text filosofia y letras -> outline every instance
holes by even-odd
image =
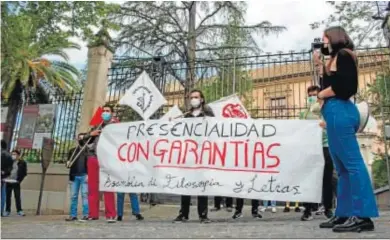
[[[109,174],[104,182],[104,188],[131,188],[136,189],[151,188],[175,190],[176,189],[200,189],[201,192],[205,192],[211,189],[225,187],[221,182],[215,179],[211,179],[192,181],[187,180],[186,177],[175,176],[171,174],[166,174],[159,186],[156,182],[156,178],[152,177],[146,182],[138,179],[134,176],[130,176],[125,180],[113,180]],[[242,180],[236,181],[231,191],[236,194],[244,192],[248,194],[265,193],[288,194],[298,195],[301,194],[299,185],[295,185],[283,184],[277,181],[275,177],[271,175],[266,181],[258,181],[258,175],[256,174],[249,179],[249,184],[245,185]]]

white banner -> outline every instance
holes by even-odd
[[[159,119],[162,120],[168,120],[177,118],[182,117],[183,113],[179,108],[177,105],[174,105],[164,116]]]
[[[234,95],[227,96],[209,104],[208,105],[213,111],[215,115],[215,117],[226,118],[250,118],[249,114],[242,103],[239,98],[236,94],[232,94]]]
[[[143,122],[130,122],[107,125],[102,131],[98,145],[97,151],[100,167],[100,191],[139,193],[166,193],[173,194],[196,195],[227,196],[254,199],[287,201],[314,202],[321,202],[321,193],[324,162],[321,138],[321,129],[317,121],[301,120],[279,120],[227,119],[222,120],[214,118],[190,118],[171,121],[154,120]]]
[[[117,102],[122,105],[128,105],[140,115],[144,120],[148,120],[153,113],[154,113],[163,105],[167,102],[163,95],[161,93],[145,71],[144,70],[141,74],[132,85],[126,92],[122,98]]]

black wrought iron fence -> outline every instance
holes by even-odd
[[[73,92],[75,93],[63,94],[55,94],[49,95],[49,102],[46,103],[56,105],[55,125],[53,129],[52,136],[55,142],[55,146],[53,156],[53,162],[62,162],[66,161],[68,152],[75,145],[75,135],[78,123],[80,119],[80,114],[83,97],[83,92]],[[23,106],[19,109],[11,109],[8,111],[18,111],[16,123],[13,129],[13,137],[11,143],[11,149],[17,148],[17,143],[22,117]],[[40,150],[36,149],[19,149],[22,151],[24,159],[30,162],[40,162]],[[8,101],[2,101],[2,106],[7,106]]]

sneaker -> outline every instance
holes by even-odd
[[[22,211],[18,211],[17,214],[19,216],[25,216],[25,213]]]
[[[206,217],[202,217],[201,219],[200,217],[200,223],[203,223],[208,224],[206,223],[211,223],[211,220]]]
[[[2,216],[5,217],[9,217],[10,216],[10,212],[6,212],[8,211],[4,212]]]
[[[216,212],[222,210],[220,208],[214,207],[209,210],[212,212]]]
[[[176,217],[173,221],[175,223],[183,223],[188,221],[189,219],[188,217],[184,217],[184,216],[180,214],[180,215]]]
[[[348,219],[349,218],[343,217],[339,217],[333,216],[333,217],[328,220],[329,221],[324,222],[319,225],[320,228],[332,228],[336,226],[337,225],[341,225],[345,223]]]
[[[322,206],[314,213],[317,215],[322,215],[323,214],[325,210],[323,206]]]
[[[136,214],[135,217],[136,215],[136,220],[140,220],[138,221],[144,220],[144,217],[140,214]]]
[[[95,221],[99,219],[99,218],[90,217],[89,216],[87,220],[90,221]]]
[[[123,219],[123,217],[121,216],[117,216],[117,221],[122,221]]]
[[[231,207],[227,207],[226,210],[228,212],[232,212],[233,210],[233,208]]]
[[[276,213],[277,211],[276,207],[273,207],[271,210],[272,213]]]
[[[290,212],[290,208],[286,206],[283,211],[283,212],[287,213],[285,212]]]
[[[256,219],[261,219],[262,217],[262,215],[258,213],[252,213],[252,217]]]
[[[238,219],[242,217],[242,213],[237,211],[236,211],[232,217],[234,219]]]
[[[86,216],[84,216],[80,219],[78,220],[81,222],[83,222],[88,221],[88,217]]]
[[[79,219],[76,217],[71,217],[71,216],[67,218],[64,220],[68,222],[72,221],[76,221]]]
[[[325,210],[324,213],[325,217],[328,219],[332,218],[333,217],[333,213],[332,210]]]
[[[109,223],[115,223],[116,221],[114,217],[110,217],[106,219],[106,222]]]
[[[267,208],[265,207],[264,207],[260,209],[260,212],[266,212]]]
[[[305,212],[304,213],[301,218],[301,221],[308,221],[313,220],[313,217],[311,213]]]
[[[295,207],[295,210],[294,211],[298,213],[302,211],[301,210],[299,207]]]

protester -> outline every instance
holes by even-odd
[[[332,179],[333,177],[333,163],[330,156],[328,145],[328,141],[326,131],[323,131],[322,140],[323,149],[323,153],[325,161],[324,168],[323,181],[322,190],[324,213],[327,218],[331,218],[333,215],[332,211],[333,195],[333,190],[334,188]],[[300,119],[311,120],[321,120],[320,106],[317,100],[317,96],[320,91],[320,87],[316,86],[310,86],[307,90],[308,97],[307,100],[307,109],[300,114]],[[313,220],[312,213],[319,204],[313,203],[304,203],[303,205],[305,209],[301,219],[303,221]]]
[[[236,209],[234,215],[231,217],[234,219],[238,219],[242,217],[243,216],[242,212],[244,204],[244,199],[240,198],[237,198],[236,201]],[[258,213],[259,204],[259,200],[256,200],[252,199],[251,202],[251,209],[252,217],[256,219],[261,219],[262,217],[263,216]]]
[[[200,90],[192,90],[189,95],[190,105],[190,111],[184,114],[184,118],[204,117],[208,116],[209,117],[214,117],[214,114],[210,108],[206,104],[205,98],[203,94]],[[181,195],[181,208],[178,216],[174,220],[174,222],[185,222],[189,220],[189,215],[191,199],[191,196],[185,195]],[[198,196],[198,202],[197,200],[198,208],[198,212],[199,218],[201,223],[209,223],[211,222],[208,217],[208,196]]]
[[[10,174],[13,167],[13,161],[11,156],[7,150],[7,143],[3,140],[1,140],[1,216],[4,216],[4,209],[6,201],[6,184],[4,181]]]
[[[217,196],[215,197],[214,198],[214,208],[211,209],[211,211],[216,212],[214,211],[219,211],[221,209],[222,201],[222,197]],[[228,212],[232,212],[233,204],[233,198],[229,197],[227,197],[225,198],[226,210]]]
[[[11,211],[12,192],[14,192],[15,202],[17,213],[20,216],[25,216],[25,215],[22,209],[21,198],[21,190],[20,185],[23,180],[27,175],[27,165],[25,161],[21,159],[20,151],[14,150],[11,155],[13,162],[12,169],[9,176],[4,180],[6,183],[6,208],[4,216],[9,216]]]
[[[371,181],[359,147],[356,135],[360,123],[358,110],[354,103],[350,100],[357,92],[358,84],[358,80],[356,56],[353,52],[354,46],[351,39],[342,27],[332,27],[325,30],[323,40],[322,54],[332,56],[325,69],[328,77],[323,79],[327,81],[327,87],[318,94],[318,99],[323,100],[322,113],[326,122],[324,126],[327,130],[329,145],[329,149],[333,162],[338,173],[337,200],[337,205],[334,217],[324,223],[320,224],[320,228],[333,228],[334,232],[364,231],[374,230],[374,224],[370,218],[379,216]]]
[[[276,205],[276,201],[270,201],[264,200],[263,203],[263,208],[260,209],[261,212],[265,212],[268,208],[269,202],[271,203],[271,211],[272,213],[276,213],[277,212]]]
[[[78,203],[79,193],[81,189],[82,207],[82,217],[79,221],[84,221],[88,220],[89,209],[88,208],[88,189],[87,162],[87,149],[82,147],[84,146],[81,143],[85,135],[86,134],[80,133],[77,137],[77,146],[69,151],[67,164],[70,169],[69,176],[69,180],[71,183],[70,212],[69,210],[70,216],[65,221],[75,221],[79,219],[77,218],[78,212]],[[73,160],[75,162],[69,162]]]
[[[133,213],[131,214],[135,216],[137,220],[143,220],[144,218],[140,213],[140,209],[139,202],[137,194],[133,193],[129,193],[130,200],[132,212]],[[125,194],[123,193],[119,193],[118,191],[117,196],[117,220],[119,221],[123,221],[124,203]]]
[[[96,149],[101,129],[110,124],[118,122],[113,116],[113,108],[107,104],[103,108],[102,118],[103,122],[100,126],[93,128],[91,132],[85,135],[80,142],[82,145],[88,143],[87,159],[88,187],[88,194],[89,216],[88,220],[95,220],[99,219],[99,164],[96,153]],[[105,215],[107,222],[112,223],[116,222],[115,218],[116,214],[115,207],[115,194],[112,192],[105,192],[103,193],[105,205]]]
[[[290,212],[290,202],[286,202],[285,207],[283,211],[284,212]],[[299,202],[295,202],[295,210],[293,211],[297,212],[301,212],[299,205]]]

